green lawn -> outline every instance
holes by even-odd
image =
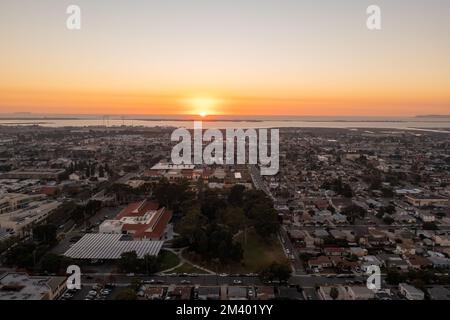
[[[240,242],[244,250],[243,267],[246,272],[259,272],[260,270],[274,262],[285,262],[286,258],[278,238],[274,236],[273,238],[267,241],[259,236],[252,230],[247,232],[246,240],[244,243],[244,236],[242,233],[235,239]]]
[[[199,274],[203,274],[206,272],[202,270],[195,267],[191,264],[187,263],[184,263],[184,264],[177,268],[172,271],[175,273],[184,273],[192,274],[194,273]]]
[[[192,262],[205,267],[215,272],[222,273],[257,273],[262,269],[274,262],[286,262],[287,260],[280,243],[276,236],[270,239],[263,239],[252,230],[248,230],[245,242],[244,237],[242,233],[236,237],[236,241],[240,242],[244,251],[243,262],[229,265],[217,265],[207,264],[198,256],[189,252],[184,252],[183,255]]]
[[[177,266],[180,262],[180,260],[177,255],[170,251],[164,250],[163,249],[160,253],[159,259],[161,259],[160,266],[160,270],[162,271]]]

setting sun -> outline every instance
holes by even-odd
[[[215,109],[219,103],[219,100],[214,98],[208,97],[196,97],[188,100],[188,104],[192,107],[193,111],[192,112],[201,116],[202,117],[215,113],[216,111]]]

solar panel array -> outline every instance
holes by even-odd
[[[157,256],[163,244],[163,241],[120,241],[123,235],[117,234],[86,234],[68,250],[63,254],[66,256],[75,259],[119,259],[122,253],[136,251],[138,258],[142,258],[146,255]]]

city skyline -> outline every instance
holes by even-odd
[[[450,23],[446,17],[450,4],[444,1],[376,1],[382,10],[382,30],[372,32],[366,28],[366,8],[373,3],[369,1],[327,1],[317,4],[300,1],[285,1],[282,5],[274,0],[237,2],[177,1],[135,1],[132,5],[108,1],[76,1],[82,11],[82,28],[78,32],[66,29],[66,8],[72,2],[48,0],[39,2],[6,0],[1,2],[0,37],[8,45],[4,46],[0,82],[0,113],[25,112],[59,114],[236,115],[361,116],[412,116],[426,114],[447,114],[450,106],[450,72],[448,31]]]

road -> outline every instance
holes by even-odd
[[[277,200],[275,198],[267,187],[262,179],[262,178],[259,171],[255,165],[250,165],[249,168],[249,172],[252,179],[252,181],[256,189],[261,190],[268,195],[273,201]]]
[[[185,284],[187,280],[191,285],[210,286],[230,285],[251,286],[260,286],[267,285],[262,282],[258,276],[227,276],[211,275],[183,276],[173,275],[137,276],[129,276],[121,274],[91,274],[82,276],[82,284],[86,286],[91,286],[99,282],[112,282],[119,286],[125,286],[133,284],[138,280],[160,282],[161,285],[177,284],[175,285]],[[289,280],[289,285],[297,285],[303,288],[314,288],[321,285],[341,284],[344,285],[351,281],[358,281],[362,283],[366,282],[366,276],[363,275],[357,276],[332,274],[326,275],[294,275]]]

